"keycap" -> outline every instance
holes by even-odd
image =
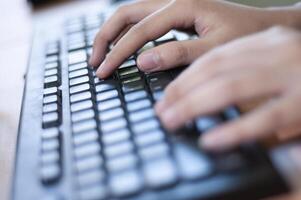
[[[58,76],[56,75],[52,75],[54,76],[45,77],[44,82],[45,86],[49,87],[53,86],[57,86],[58,82]]]
[[[41,168],[41,179],[44,184],[50,184],[56,182],[59,178],[61,174],[61,169],[58,163],[51,163],[53,164],[43,165]]]
[[[144,98],[148,97],[147,96],[147,95],[146,91],[142,90],[134,92],[124,95],[125,101],[128,102],[138,100]]]
[[[51,151],[58,150],[60,145],[59,142],[60,141],[56,138],[52,138],[54,139],[43,140],[41,146],[41,150],[45,152],[47,151]]]
[[[90,187],[85,187],[79,190],[79,196],[81,200],[101,200],[106,199],[107,195],[107,190],[105,186],[106,185],[101,184],[97,184]]]
[[[181,32],[182,31],[173,30],[172,32],[175,37],[178,41],[185,41],[190,39],[187,33]]]
[[[146,146],[148,147],[144,147],[138,150],[140,151],[138,152],[141,158],[146,161],[149,160],[165,156],[169,154],[169,148],[167,144],[165,143],[157,143],[157,144]]]
[[[58,68],[59,64],[58,62],[53,62],[45,64],[45,70],[56,69]]]
[[[136,123],[132,125],[132,128],[135,134],[141,134],[147,132],[151,130],[156,129],[159,127],[159,122],[155,119],[150,119],[142,122]]]
[[[113,120],[111,119],[122,117],[124,114],[124,112],[122,108],[118,107],[118,108],[113,109],[101,112],[100,111],[99,117],[100,121],[102,121]]]
[[[79,159],[79,158],[86,157],[92,155],[98,155],[100,153],[101,147],[100,149],[100,144],[97,142],[91,142],[93,143],[88,143],[74,148],[74,153],[75,157]]]
[[[89,110],[85,110],[75,113],[74,112],[71,116],[72,120],[72,122],[76,122],[90,119],[94,118],[95,114],[94,110],[92,109],[87,109]]]
[[[79,134],[73,135],[73,142],[75,146],[80,145],[82,145],[86,143],[96,142],[98,139],[99,138],[97,130],[88,130],[90,131],[86,131]]]
[[[107,162],[107,169],[112,173],[114,172],[128,169],[133,168],[136,166],[137,162],[138,162],[137,157],[132,154],[128,154],[126,155],[120,156],[112,159],[108,159]]]
[[[133,59],[131,59],[126,61],[118,68],[121,69],[128,68],[129,67],[136,66],[136,61]]]
[[[235,172],[239,170],[244,169],[249,165],[250,167],[250,159],[247,159],[243,153],[237,150],[235,150],[231,152],[222,153],[218,155],[216,155],[215,160],[217,171],[229,173],[230,172]]]
[[[52,95],[57,93],[58,92],[58,88],[56,87],[51,87],[49,88],[45,88],[43,92],[44,95],[51,95],[52,93]]]
[[[109,180],[109,185],[113,196],[118,198],[121,197],[132,195],[138,193],[141,189],[142,191],[143,183],[141,177],[141,175],[135,170],[130,170],[111,176]]]
[[[146,109],[139,111],[133,112],[129,114],[129,118],[132,123],[133,123],[137,122],[142,121],[149,118],[153,118],[155,115],[153,108],[148,108],[150,109]]]
[[[145,179],[147,185],[152,188],[160,188],[170,186],[176,183],[178,179],[177,172],[175,165],[175,164],[172,160],[167,157],[164,157],[159,159],[144,163],[143,168]]]
[[[94,129],[97,127],[96,123],[94,119],[89,119],[91,120],[87,120],[75,123],[72,125],[72,129],[75,134],[81,132]]]
[[[138,146],[141,147],[156,143],[159,143],[163,141],[165,136],[162,130],[158,129],[157,129],[144,134],[138,135],[135,137],[135,141]]]
[[[49,104],[43,105],[43,113],[52,112],[58,112],[58,104],[56,103],[51,103]]]
[[[47,113],[43,114],[42,119],[44,126],[47,127],[53,125],[54,125],[58,122],[59,118],[58,114],[57,112],[53,112],[51,113]]]
[[[127,154],[133,151],[134,147],[133,143],[127,140],[128,141],[121,142],[123,143],[118,143],[111,145],[105,147],[104,152],[107,157],[113,157],[124,154]]]
[[[81,62],[83,63],[79,63],[72,65],[69,66],[69,70],[70,72],[73,71],[82,69],[86,69],[88,66],[87,62]]]
[[[58,101],[58,96],[56,95],[50,95],[43,98],[43,103],[46,104],[53,103]]]
[[[104,172],[101,170],[97,170],[99,169],[91,171],[84,173],[82,173],[77,176],[77,180],[80,187],[88,187],[95,184],[99,183],[103,183],[105,176]]]
[[[150,100],[148,99],[144,99],[130,103],[127,104],[126,107],[127,105],[127,110],[130,112],[132,112],[143,109],[151,107],[152,104]]]
[[[224,112],[223,113],[223,114],[227,120],[233,120],[239,118],[240,114],[238,109],[236,107],[232,106],[233,107],[226,108]]]
[[[115,119],[107,122],[103,122],[101,125],[101,129],[104,133],[113,131],[123,128],[127,126],[127,121],[123,118],[117,118],[119,119]]]
[[[79,77],[85,75],[89,74],[88,73],[88,69],[79,69],[81,70],[76,70],[69,73],[69,78],[74,78]]]
[[[106,134],[104,134],[102,136],[102,140],[105,145],[108,145],[120,142],[125,141],[130,139],[130,133],[128,129],[122,129]]]
[[[84,83],[84,84],[77,85],[72,87],[70,87],[70,94],[72,94],[82,92],[90,89],[90,85],[88,83]]]
[[[58,43],[51,43],[53,44],[48,44],[46,50],[46,55],[50,56],[49,55],[59,54],[59,47]]]
[[[113,99],[101,102],[98,105],[98,110],[101,111],[102,111],[114,108],[121,106],[121,101],[119,99],[115,98],[116,99]]]
[[[54,163],[58,163],[60,159],[60,155],[58,151],[54,150],[52,151],[45,152],[41,154],[41,159],[42,165],[52,164]]]
[[[200,152],[196,149],[192,149],[192,147],[186,145],[180,144],[176,144],[173,152],[174,152],[175,157],[177,164],[179,167],[182,178],[189,180],[193,180],[201,178],[207,177],[213,173],[214,168],[211,162],[207,156]]]
[[[57,55],[49,55],[51,56],[46,56],[45,61],[47,63],[54,62],[59,60],[59,56]]]
[[[196,126],[199,132],[203,133],[208,131],[211,130],[211,129],[216,127],[222,123],[223,119],[219,116],[205,116],[198,118],[196,121]]]
[[[51,69],[45,70],[45,76],[51,76],[59,74],[58,73],[58,69],[56,68]]]
[[[102,92],[103,93],[98,93],[96,97],[97,101],[103,101],[114,98],[118,96],[118,91],[116,90],[108,90],[110,91]]]
[[[167,33],[156,40],[156,43],[163,43],[174,40],[175,39],[173,34],[171,33],[173,32],[169,32]]]
[[[94,155],[92,156],[77,160],[75,164],[77,169],[78,173],[82,173],[88,171],[88,170],[99,169],[101,168],[103,161],[99,155]]]
[[[142,80],[141,79],[141,77],[139,76],[134,76],[132,77],[126,78],[122,80],[122,83],[123,85],[131,83],[138,81]]]
[[[74,51],[69,53],[68,56],[68,64],[70,65],[86,61],[87,59],[86,51],[84,50],[77,50],[79,51]]]
[[[68,49],[69,53],[71,51],[73,51],[85,48],[86,46],[86,42],[84,41],[80,41],[80,42],[69,44],[68,45]]]
[[[73,78],[75,79],[70,79],[69,82],[70,86],[74,86],[75,85],[89,82],[89,76],[81,76],[83,77]]]
[[[164,94],[164,92],[162,91],[155,91],[157,92],[153,92],[152,94],[155,101],[155,102],[159,101],[163,98]]]
[[[144,53],[143,52],[148,50],[154,47],[155,46],[154,42],[150,41],[151,42],[146,43],[142,48],[138,50],[138,54]]]
[[[142,81],[140,79],[139,81],[135,81],[130,83],[124,84],[122,84],[122,89],[124,93],[127,93],[135,91],[144,89],[144,85]]]
[[[172,80],[170,75],[168,73],[162,72],[158,72],[160,73],[155,73],[147,76],[147,77],[151,91],[153,92],[158,91],[163,91],[165,88],[171,81]]]
[[[44,129],[42,132],[42,139],[46,139],[44,140],[51,139],[55,139],[59,137],[59,129],[55,127],[53,128]]]
[[[70,98],[70,102],[73,103],[79,101],[87,100],[92,98],[92,95],[90,91],[85,91],[87,92],[83,92],[71,95]]]
[[[116,88],[116,86],[115,85],[111,83],[107,83],[103,82],[103,83],[96,85],[95,89],[96,93],[103,92],[109,90],[117,89]]]
[[[127,68],[118,70],[118,73],[120,77],[125,77],[130,75],[139,73],[139,71],[137,67],[129,67]]]
[[[74,112],[81,111],[92,108],[93,104],[91,100],[86,100],[84,101],[71,104],[71,111]]]

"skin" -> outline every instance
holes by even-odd
[[[263,30],[273,25],[277,24],[297,26],[298,19],[301,19],[300,13],[294,8],[270,9],[262,9],[216,0],[145,0],[121,6],[102,27],[100,32],[96,36],[90,63],[92,66],[99,67],[96,74],[101,78],[106,78],[127,58],[135,52],[150,40],[156,39],[163,35],[172,29],[177,29],[193,31],[201,38],[194,41],[171,42],[149,50],[140,55],[138,59],[138,65],[141,70],[150,72],[168,69],[174,67],[191,64],[197,58],[211,49],[219,45],[227,42],[239,37]],[[114,48],[106,55],[109,43],[115,43]],[[283,17],[285,13],[287,17]]]

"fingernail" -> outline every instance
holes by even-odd
[[[99,67],[97,71],[96,70],[96,75],[102,79],[104,79],[105,78],[106,70],[107,67],[105,61],[99,66]]]
[[[160,59],[157,53],[149,52],[147,53],[141,54],[138,58],[138,66],[145,70],[150,70],[154,68],[157,68],[159,64],[159,59]]]

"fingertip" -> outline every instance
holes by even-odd
[[[204,149],[211,151],[224,151],[229,149],[235,145],[235,144],[231,137],[229,136],[224,136],[224,134],[220,132],[212,131],[203,135],[199,140],[199,146]]]
[[[159,54],[157,54],[153,52],[145,52],[138,56],[137,63],[140,69],[144,71],[150,71],[155,70],[153,69],[160,67],[158,66],[159,60],[160,59],[158,55]]]
[[[161,115],[160,113],[160,118],[162,123],[165,128],[171,131],[172,131],[176,130],[179,126],[180,124],[178,123],[175,111],[172,109],[168,109],[170,110],[164,111]]]

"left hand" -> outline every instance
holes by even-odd
[[[234,121],[225,124],[210,131],[211,133],[205,134],[200,141],[201,146],[210,150],[221,150],[233,147],[243,142],[265,136],[276,131],[301,124],[301,111],[300,107],[301,93],[301,34],[297,31],[290,29],[277,27],[262,33],[261,33],[237,40],[215,49],[200,58],[185,71],[173,82],[167,88],[163,100],[156,105],[156,110],[166,128],[171,129],[175,129],[199,116],[218,112],[228,106],[263,97],[268,99],[265,103],[252,112],[246,114]]]

